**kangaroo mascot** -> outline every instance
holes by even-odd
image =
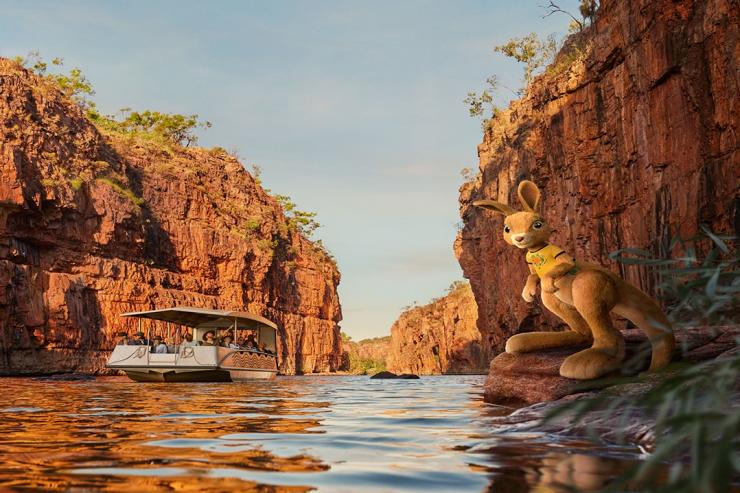
[[[537,332],[517,334],[507,340],[505,351],[514,354],[576,345],[591,344],[590,348],[578,352],[565,359],[560,368],[560,376],[583,380],[598,378],[618,368],[625,357],[625,345],[623,337],[611,322],[610,311],[631,321],[647,334],[652,344],[651,371],[664,367],[670,362],[675,342],[670,323],[658,305],[642,291],[600,266],[575,260],[562,249],[548,242],[553,231],[540,213],[541,192],[531,180],[519,183],[517,194],[523,210],[518,212],[505,204],[489,200],[474,200],[473,205],[504,215],[503,238],[508,244],[527,250],[526,259],[530,272],[522,293],[525,302],[533,302],[538,282],[541,286],[541,298],[545,307],[563,320],[571,329],[559,332]]]

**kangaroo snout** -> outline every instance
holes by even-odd
[[[518,236],[514,236],[513,238],[516,242],[520,242],[524,240],[524,235],[516,235]]]

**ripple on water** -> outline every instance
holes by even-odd
[[[491,425],[491,418],[509,411],[482,403],[482,376],[427,377],[414,381],[373,381],[365,377],[331,377],[282,377],[273,382],[222,384],[136,384],[120,378],[80,382],[48,382],[25,379],[0,379],[0,392],[23,404],[4,408],[0,426],[0,489],[140,491],[221,491],[269,487],[278,490],[300,491],[316,488],[322,491],[477,491],[496,488],[528,492],[563,474],[584,471],[592,485],[599,484],[599,470],[607,480],[627,460],[637,457],[630,449],[596,449],[584,442],[531,433],[502,433]]]

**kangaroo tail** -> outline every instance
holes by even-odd
[[[666,366],[672,360],[675,343],[675,338],[671,324],[657,303],[638,288],[620,279],[618,286],[619,300],[613,311],[617,314],[626,318],[632,322],[648,336],[652,347],[652,356],[649,371],[653,371]]]

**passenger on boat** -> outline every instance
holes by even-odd
[[[193,340],[193,338],[192,334],[188,333],[187,332],[184,336],[184,340],[181,345],[184,347],[190,347],[197,346],[198,342]]]
[[[126,332],[120,332],[117,334],[119,338],[117,345],[130,345],[131,343]]]
[[[200,345],[207,346],[214,346],[215,331],[207,331],[203,336],[203,341]]]
[[[145,334],[142,332],[138,332],[135,334],[136,338],[132,342],[131,340],[131,345],[149,345],[149,341],[145,338]]]
[[[226,335],[222,338],[220,346],[225,347],[232,349],[241,349],[239,345],[233,343],[233,339],[231,335]]]
[[[257,341],[256,341],[254,333],[250,333],[247,337],[247,346],[251,346],[253,348],[257,348]]]
[[[162,337],[160,336],[155,336],[154,339],[154,352],[158,354],[166,354],[168,351],[167,345],[162,341]]]
[[[266,347],[264,343],[260,343],[258,347],[259,351],[264,353],[267,352]]]

